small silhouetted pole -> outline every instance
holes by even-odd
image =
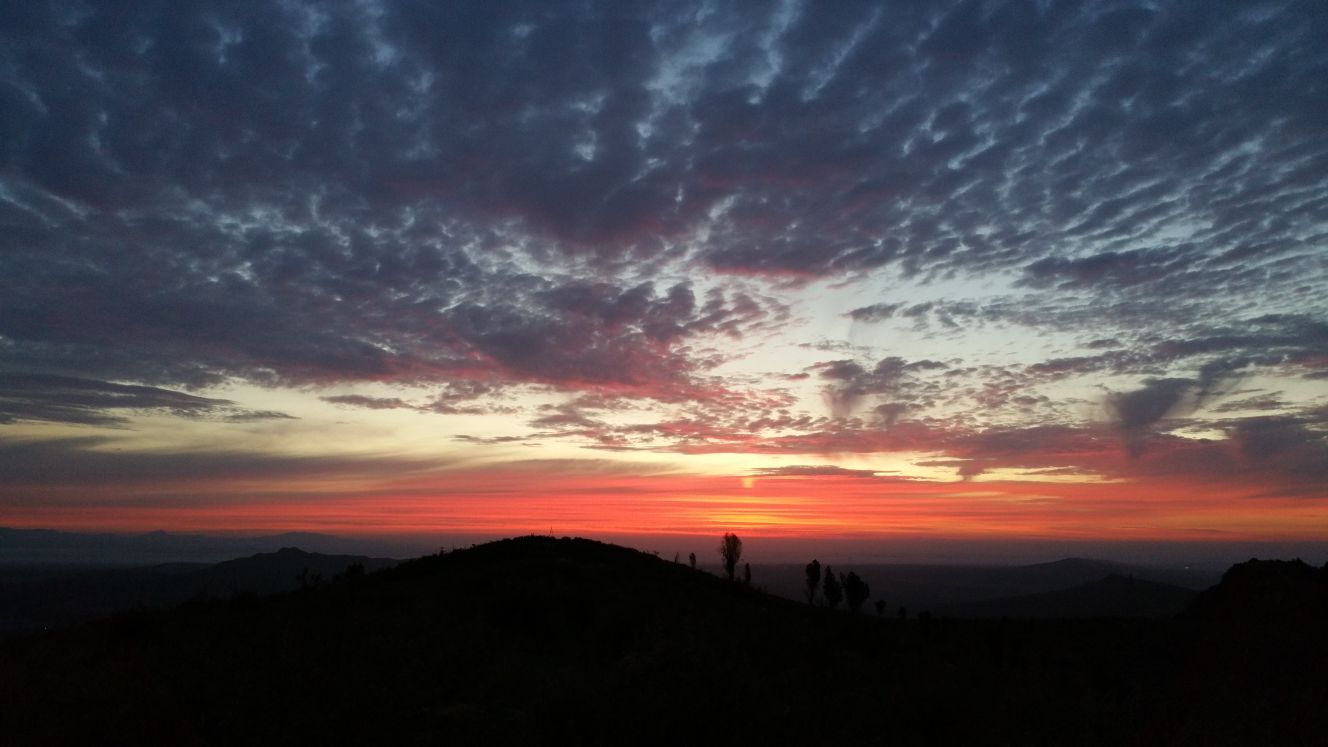
[[[694,570],[696,569],[696,562],[697,562],[695,553],[691,552],[689,555],[689,561],[691,569]]]
[[[734,581],[736,570],[742,552],[742,541],[734,533],[725,533],[718,548],[726,575],[729,581]]]
[[[814,603],[816,591],[821,582],[821,566],[818,560],[814,560],[805,567],[806,581],[806,592],[809,605]]]

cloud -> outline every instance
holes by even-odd
[[[1233,388],[1241,371],[1246,365],[1244,361],[1218,360],[1202,366],[1197,379],[1164,378],[1146,380],[1142,388],[1122,393],[1114,393],[1108,396],[1106,405],[1125,440],[1127,450],[1133,457],[1142,453],[1153,426],[1166,418],[1178,415],[1187,415],[1215,398],[1223,396]]]
[[[816,364],[813,368],[819,371],[819,377],[828,382],[822,391],[833,416],[842,418],[853,414],[862,399],[874,395],[911,399],[909,403],[895,402],[902,407],[921,406],[927,396],[935,391],[933,387],[915,379],[916,373],[947,368],[945,363],[929,360],[907,361],[897,356],[889,356],[879,360],[870,372],[854,360],[838,360]],[[880,412],[892,423],[897,420],[902,411],[888,407]]]
[[[1241,399],[1223,402],[1213,408],[1215,413],[1239,412],[1252,410],[1257,411],[1280,411],[1289,409],[1289,405],[1276,394],[1262,394]]]
[[[855,321],[862,322],[876,322],[890,319],[902,308],[903,304],[878,303],[868,306],[856,308],[849,312],[848,316]]]
[[[1181,408],[1185,397],[1194,387],[1196,382],[1184,379],[1152,379],[1144,382],[1144,386],[1139,389],[1114,395],[1107,400],[1120,427],[1127,432],[1140,430],[1154,424]],[[1185,403],[1186,410],[1193,406]]]
[[[1240,420],[1231,427],[1233,438],[1239,446],[1241,454],[1255,465],[1318,486],[1320,490],[1328,479],[1328,431],[1323,428],[1328,419],[1321,410],[1316,417],[1303,416],[1269,416]]]
[[[39,440],[0,438],[0,481],[12,486],[44,485],[51,486],[150,485],[202,485],[211,481],[280,480],[300,478],[345,478],[353,476],[386,476],[432,471],[447,466],[447,460],[409,458],[390,456],[297,456],[242,451],[169,451],[137,452],[111,448],[116,442],[108,438],[87,437]]]
[[[235,422],[291,418],[288,414],[271,411],[252,411],[241,408],[229,400],[208,398],[156,387],[120,384],[74,377],[30,373],[0,372],[0,423],[23,421],[45,421],[87,425],[120,425],[126,423],[130,413],[162,413],[191,418],[212,417]]]
[[[396,409],[415,409],[417,407],[399,398],[385,398],[351,394],[353,395],[337,395],[320,397],[323,401],[342,406],[367,408],[373,410]]]
[[[570,389],[600,390],[661,400],[702,399],[712,396],[710,386],[700,375],[724,359],[685,354],[680,347],[684,340],[702,335],[733,337],[757,332],[783,318],[777,302],[762,303],[744,292],[728,293],[717,288],[698,300],[687,284],[677,284],[660,293],[650,281],[627,289],[600,284],[571,283],[545,286],[522,307],[498,302],[462,304],[447,311],[448,330],[462,341],[478,367],[508,380],[542,383]]]
[[[1198,253],[1193,247],[1140,250],[1126,252],[1110,252],[1079,258],[1047,257],[1032,263],[1024,268],[1026,282],[1035,287],[1046,287],[1055,283],[1062,289],[1107,284],[1115,286],[1126,286],[1157,281],[1188,269]]]
[[[299,419],[294,416],[277,411],[262,410],[260,411],[242,411],[227,415],[224,419],[229,422],[250,422],[268,420],[284,420]]]
[[[881,473],[876,470],[850,469],[832,465],[796,465],[788,466],[758,468],[752,469],[753,475],[761,477],[834,477],[864,479],[879,479]]]
[[[521,443],[527,446],[538,446],[541,444],[529,442],[527,436],[507,436],[479,437],[466,434],[459,434],[451,437],[452,439],[460,442],[485,445],[516,443]]]
[[[812,13],[708,7],[706,13],[628,2],[548,13],[543,3],[292,6],[69,8],[36,0],[3,44],[0,218],[6,227],[0,361],[15,366],[162,385],[205,385],[236,375],[257,382],[315,383],[496,376],[566,385],[686,391],[695,362],[680,349],[684,338],[749,330],[769,304],[755,296],[689,300],[687,287],[643,288],[651,269],[686,261],[737,275],[822,277],[890,267],[909,277],[1022,271],[1032,287],[1155,293],[1204,305],[1222,293],[1277,287],[1315,298],[1316,249],[1323,231],[1316,200],[1328,180],[1316,83],[1328,70],[1328,55],[1316,40],[1328,22],[1312,4],[1275,4],[1258,11],[1195,15],[1178,8],[1002,8],[980,13],[963,1],[879,13],[857,6]],[[859,322],[924,312],[899,303],[850,311]],[[578,266],[577,278],[555,278],[542,267]]]

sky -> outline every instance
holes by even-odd
[[[499,536],[537,532],[609,538],[743,536],[750,547],[1008,547],[1328,547],[1328,3],[968,2],[78,2],[0,2],[0,526],[88,531],[319,532],[348,535]]]

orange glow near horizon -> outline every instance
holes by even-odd
[[[101,531],[247,531],[251,532],[314,531],[348,535],[437,533],[507,535],[548,532],[582,535],[713,535],[732,530],[750,537],[823,539],[908,536],[953,539],[1176,540],[1315,540],[1328,534],[1328,504],[1286,498],[1252,497],[1248,487],[1160,483],[933,482],[836,477],[721,477],[688,475],[562,474],[555,481],[535,472],[470,470],[370,486],[363,481],[309,481],[262,485],[255,481],[221,481],[205,484],[43,489],[40,497],[0,520],[6,526]]]

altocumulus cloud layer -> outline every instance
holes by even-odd
[[[820,454],[900,451],[942,454],[967,478],[998,467],[1116,473],[1243,470],[1309,487],[1328,476],[1324,398],[1314,390],[1328,375],[1328,6],[1316,0],[1223,6],[1192,2],[725,3],[377,2],[339,3],[31,2],[0,6],[0,422],[122,424],[128,412],[148,411],[196,418],[280,419],[280,414],[185,392],[236,380],[271,388],[393,383],[437,385],[436,401],[345,393],[325,398],[338,407],[519,415],[500,395],[514,386],[566,394],[567,402],[524,413],[531,438],[565,439],[602,449]],[[800,294],[817,283],[868,286],[877,296],[838,316],[845,326],[894,329],[900,346],[950,340],[946,355],[866,347],[848,356],[823,340],[789,337],[815,311]],[[965,357],[963,340],[996,330],[1059,344],[998,365]],[[734,373],[732,347],[755,340],[822,352],[785,370]],[[627,406],[656,408],[648,423],[612,418]],[[982,283],[987,290],[940,296],[926,289]],[[1200,440],[1167,431],[1178,423],[1209,434]]]

